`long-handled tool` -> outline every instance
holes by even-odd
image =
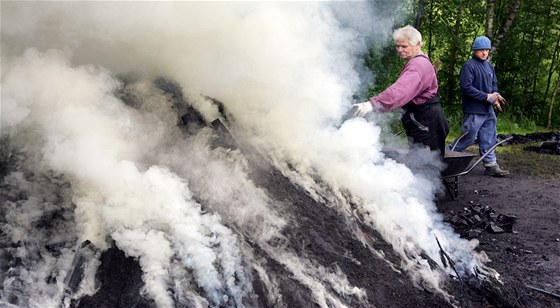
[[[229,130],[225,125],[220,118],[218,118],[211,122],[212,127],[218,134],[218,138],[213,142],[213,146],[218,147],[220,146],[228,148],[235,149],[240,148],[238,143]]]

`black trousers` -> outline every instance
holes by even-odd
[[[412,108],[407,108],[406,111],[401,120],[408,137],[409,143],[423,144],[427,146],[432,150],[436,150],[440,151],[442,159],[444,157],[446,145],[445,140],[449,132],[449,125],[447,119],[442,110],[440,103],[431,103]]]

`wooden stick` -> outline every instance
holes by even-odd
[[[554,297],[560,299],[560,295],[552,292],[547,291],[543,289],[528,285],[524,285],[529,288],[540,292]]]

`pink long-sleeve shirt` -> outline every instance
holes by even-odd
[[[409,60],[402,69],[399,77],[395,83],[376,96],[370,98],[370,101],[375,108],[382,111],[390,111],[401,107],[410,102],[416,105],[423,104],[434,96],[438,90],[438,84],[435,71],[428,57],[424,54],[420,54]]]

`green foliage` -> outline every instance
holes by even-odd
[[[423,23],[423,27],[419,30],[428,35],[424,35],[424,40],[428,46],[425,50],[429,55],[433,62],[441,62],[441,66],[438,72],[438,78],[440,89],[440,95],[444,105],[460,105],[460,94],[458,78],[461,66],[470,57],[471,53],[470,48],[472,41],[475,37],[484,33],[484,15],[480,13],[484,11],[484,1],[454,0],[456,1],[429,1],[430,5],[425,8],[430,11],[426,16],[430,19]]]
[[[371,97],[378,94],[392,84],[397,79],[401,69],[405,62],[397,56],[391,35],[385,40],[377,41],[373,42],[364,58],[365,66],[370,69],[375,77],[373,84],[368,85],[367,92],[363,96]],[[386,17],[391,16],[393,20],[399,20],[395,26],[397,28],[406,25],[412,24],[414,20],[414,15],[415,1],[405,0],[401,1],[389,0],[372,0],[373,3],[379,13]]]
[[[397,78],[401,69],[405,62],[399,58],[396,54],[392,41],[388,41],[386,45],[380,46],[374,46],[370,48],[365,60],[366,65],[373,73],[375,77],[375,83],[369,87],[367,95],[370,97],[375,95],[382,91],[393,83]]]
[[[506,113],[500,115],[498,128],[501,133],[529,131],[546,125],[555,81],[559,78],[560,52],[559,44],[560,36],[560,0],[523,0],[511,27],[499,45],[491,60],[496,69],[499,91],[509,101],[509,107]],[[462,116],[459,83],[459,74],[461,66],[472,54],[470,49],[473,39],[477,36],[485,34],[486,16],[486,0],[427,0],[424,9],[425,13],[420,29],[424,43],[423,50],[438,68],[437,73],[443,108],[450,119],[452,131],[459,131],[460,127],[453,123],[459,123]],[[365,64],[376,76],[375,82],[367,91],[370,96],[377,94],[395,81],[404,63],[396,56],[392,40],[371,47],[365,59]],[[492,40],[496,41],[508,19],[509,10],[515,0],[496,0],[493,23]],[[418,0],[406,0],[399,4],[386,0],[373,1],[395,10],[397,4],[399,13],[406,15],[401,23],[395,24],[396,28],[415,21]],[[560,94],[558,94],[553,112],[552,123],[554,127],[560,127]]]
[[[521,117],[517,117],[510,115],[506,114],[498,116],[497,128],[498,134],[507,134],[511,133],[520,134],[526,134],[534,132],[538,130],[542,131],[542,128],[538,128],[534,121],[527,118]]]
[[[519,118],[526,118],[543,125],[545,125],[552,93],[549,79],[550,67],[554,62],[554,51],[560,32],[558,27],[560,11],[560,0],[524,0],[515,22],[508,34],[508,38],[495,56],[495,63],[500,85],[500,90],[512,103],[512,113]],[[556,110],[556,121],[560,121],[560,116]]]
[[[451,138],[451,141],[460,135],[461,135],[461,126],[463,115],[461,110],[460,109],[456,109],[451,111],[444,107],[444,112],[446,115],[449,123],[450,131],[448,139]]]

